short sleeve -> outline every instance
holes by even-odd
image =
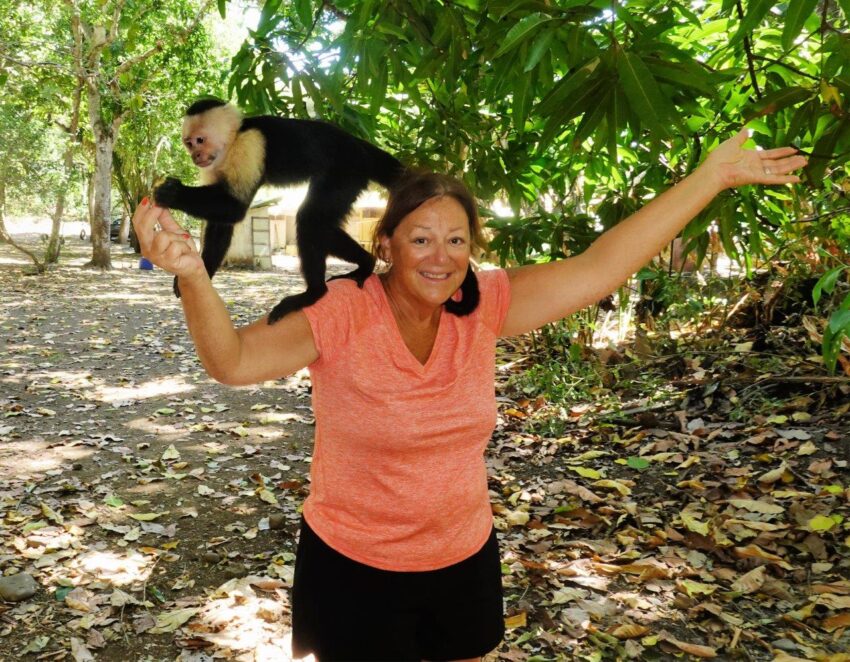
[[[495,335],[499,336],[509,308],[511,299],[510,282],[506,270],[502,269],[490,269],[476,272],[481,295],[478,312],[482,323],[487,326]]]
[[[354,324],[354,312],[358,304],[358,294],[362,294],[353,280],[337,279],[328,282],[328,292],[315,303],[303,309],[312,330],[315,345],[319,354],[319,360],[327,361],[347,344],[352,336]]]

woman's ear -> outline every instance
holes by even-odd
[[[378,257],[383,261],[388,264],[390,264],[392,260],[391,256],[390,239],[387,235],[379,235],[379,253]]]

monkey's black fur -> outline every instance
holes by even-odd
[[[317,121],[266,116],[243,118],[236,137],[247,131],[256,130],[261,134],[264,147],[264,162],[255,181],[241,181],[241,192],[234,187],[233,163],[224,172],[216,171],[216,182],[197,187],[188,187],[175,178],[169,178],[153,192],[157,204],[182,211],[207,221],[203,239],[202,258],[211,278],[220,266],[230,245],[235,224],[243,220],[256,191],[262,184],[289,185],[309,180],[308,192],[296,215],[297,245],[307,289],[303,293],[286,297],[273,308],[268,317],[270,325],[288,313],[310,305],[326,294],[325,273],[327,256],[332,255],[357,265],[355,270],[341,277],[353,278],[361,288],[374,269],[375,259],[341,227],[355,200],[371,180],[391,189],[404,172],[404,166],[391,155],[331,124]],[[447,301],[446,310],[457,315],[467,315],[476,308],[479,297],[477,281],[470,267],[461,288],[461,302]],[[194,117],[226,105],[222,100],[202,98],[187,109],[186,117]],[[236,163],[237,171],[259,165]],[[180,297],[175,277],[175,294]]]

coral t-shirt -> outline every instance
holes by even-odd
[[[398,571],[424,571],[445,567],[469,557],[483,546],[493,526],[483,454],[496,422],[494,379],[496,341],[510,303],[510,285],[505,270],[477,272],[481,297],[478,308],[463,318],[443,311],[432,352],[423,366],[405,345],[378,276],[372,275],[361,290],[352,279],[331,280],[327,294],[305,310],[320,357],[310,366],[316,423],[310,494],[304,505],[304,515],[310,526],[328,545],[349,558],[377,568]]]

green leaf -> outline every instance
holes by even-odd
[[[836,124],[821,136],[816,143],[805,170],[810,180],[814,183],[820,185],[827,167],[830,162],[835,158],[836,147],[842,135],[850,126],[850,120],[846,119]]]
[[[637,470],[644,470],[650,466],[650,462],[645,459],[641,457],[635,456],[630,456],[627,460],[627,466]]]
[[[538,64],[542,57],[549,49],[549,47],[555,35],[555,30],[547,30],[539,35],[535,40],[530,50],[528,59],[523,70],[525,72],[529,72]]]
[[[821,296],[823,291],[831,294],[839,277],[846,268],[846,267],[842,265],[834,268],[826,272],[818,281],[813,288],[812,295],[813,303],[817,305]]]
[[[62,586],[57,588],[54,594],[55,599],[60,602],[64,601],[67,594],[74,590],[74,587]]]
[[[838,3],[844,13],[846,21],[850,21],[850,0],[838,0]]]
[[[792,49],[795,40],[802,30],[806,20],[812,13],[817,4],[817,0],[790,0],[785,15],[785,23],[782,36],[782,45],[784,50],[789,51]]]
[[[836,525],[836,521],[830,517],[823,515],[817,515],[809,520],[808,526],[812,531],[819,532],[824,532],[828,531]]]
[[[754,0],[748,4],[747,13],[741,22],[738,30],[730,42],[731,46],[745,38],[759,25],[770,10],[779,0]]]
[[[849,328],[850,330],[850,310],[837,310],[830,315],[829,327],[833,334],[837,336],[844,335]]]
[[[746,107],[743,112],[747,122],[754,118],[771,114],[790,106],[798,104],[811,98],[814,94],[812,90],[801,86],[789,86],[789,87],[774,91],[768,94],[754,103]]]
[[[107,505],[118,508],[124,505],[124,502],[120,498],[113,494],[106,497],[104,501]]]
[[[217,4],[219,13],[222,19],[226,18],[226,0],[217,0]]]
[[[499,50],[494,54],[493,59],[497,58],[511,50],[524,40],[530,36],[539,25],[554,19],[541,13],[535,13],[527,16],[522,19],[508,31],[505,41]]]
[[[313,23],[313,16],[311,0],[295,0],[294,4],[299,20],[306,29],[309,29]]]
[[[667,137],[671,136],[670,126],[674,121],[675,114],[672,107],[660,90],[654,78],[648,68],[637,54],[622,51],[617,58],[617,68],[620,78],[620,82],[632,109],[651,130],[656,135]]]

